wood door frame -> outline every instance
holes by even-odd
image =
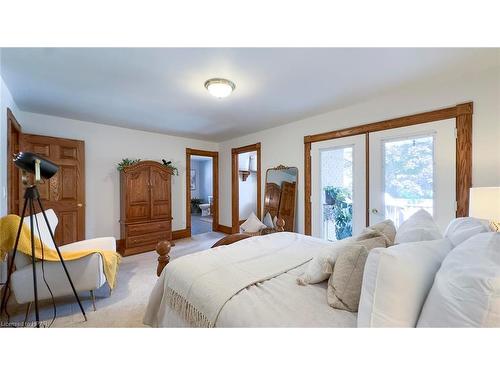
[[[455,118],[457,131],[456,138],[456,200],[457,204],[456,217],[468,216],[469,198],[469,190],[472,185],[472,127],[473,101],[432,111],[356,126],[318,134],[304,136],[304,171],[305,191],[304,198],[305,210],[304,233],[310,236],[312,231],[311,182],[311,146],[312,142],[318,142],[355,135],[365,134],[368,141],[369,133],[421,124]],[[368,155],[369,146],[367,141],[366,152],[367,156],[366,173],[367,225],[369,225],[368,209],[369,205],[369,159]]]
[[[213,219],[212,224],[212,231],[219,231],[219,181],[218,183],[219,175],[219,153],[216,151],[209,151],[197,149],[186,148],[186,228],[182,230],[173,232],[173,239],[177,239],[187,237],[191,237],[191,197],[190,180],[191,160],[191,156],[203,156],[212,158],[212,191],[214,211],[212,214]]]
[[[7,157],[6,161],[7,177],[7,187],[8,213],[20,214],[20,209],[19,205],[20,199],[20,193],[15,196],[12,192],[20,186],[19,171],[11,162],[12,158],[13,146],[11,136],[12,132],[18,132],[18,150],[21,144],[22,130],[21,126],[10,109],[11,108],[7,108]],[[16,199],[18,200],[17,209],[16,208]]]
[[[232,173],[231,177],[232,195],[232,225],[231,229],[232,233],[238,233],[240,224],[239,215],[239,182],[238,159],[238,155],[247,152],[256,151],[257,155],[257,215],[259,219],[262,219],[261,214],[262,216],[261,188],[262,190],[261,181],[261,144],[259,141],[258,143],[231,149],[231,159],[232,165],[231,169]]]

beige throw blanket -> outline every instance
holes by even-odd
[[[319,248],[331,246],[320,239],[316,241],[308,237],[294,233],[283,232],[269,235],[249,238],[230,245],[220,247],[178,258],[166,267],[151,296],[145,318],[145,324],[154,325],[158,317],[153,315],[160,310],[159,305],[165,304],[175,311],[193,327],[214,327],[220,312],[228,300],[240,291],[251,285],[278,276],[309,261]]]

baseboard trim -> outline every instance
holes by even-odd
[[[187,228],[179,230],[173,231],[172,232],[172,240],[179,240],[179,239],[191,237],[191,230],[190,228]]]
[[[232,228],[228,226],[218,224],[217,231],[227,234],[232,234]]]

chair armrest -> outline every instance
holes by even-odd
[[[61,246],[60,247],[61,252],[75,251],[82,250],[92,249],[116,251],[116,239],[113,237],[102,237],[98,238],[80,241],[73,243]]]

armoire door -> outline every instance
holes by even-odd
[[[285,222],[284,230],[290,232],[294,231],[295,208],[296,194],[296,182],[288,182],[286,181],[282,183],[278,217],[284,220]]]
[[[53,208],[58,218],[58,223],[55,233],[55,239],[59,246],[85,239],[85,208],[84,141],[28,134],[22,134],[20,151],[27,151],[36,153],[56,163],[59,167],[58,172],[49,180],[42,181],[38,187],[45,210]],[[19,189],[22,197],[25,189],[22,184]],[[35,205],[38,213],[39,208]]]
[[[150,219],[151,206],[150,193],[150,168],[140,168],[127,174],[126,185],[127,202],[126,206],[128,211],[126,215],[128,221],[145,221]]]
[[[151,219],[170,219],[170,195],[171,195],[169,182],[170,176],[169,172],[151,166],[150,171],[150,188],[151,196],[150,205]]]

